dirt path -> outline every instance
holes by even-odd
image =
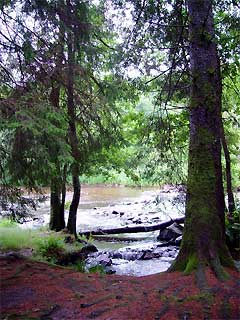
[[[169,320],[180,319],[184,320],[215,319],[240,320],[239,305],[240,281],[238,272],[229,270],[232,279],[224,282],[219,282],[209,269],[207,273],[208,288],[202,293],[197,286],[194,275],[184,276],[180,273],[164,273],[140,278],[123,276],[90,274],[81,274],[69,269],[51,266],[16,256],[9,256],[0,258],[1,274],[1,319],[10,320],[16,319],[21,320],[39,319],[44,320],[63,320],[67,319],[76,320],[80,319],[129,320],[139,319],[148,320],[156,319]]]

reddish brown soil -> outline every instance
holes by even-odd
[[[82,319],[126,320],[153,319],[171,320],[178,319],[187,320],[212,319],[240,320],[239,309],[239,288],[240,280],[238,271],[227,270],[231,277],[228,281],[221,282],[216,279],[211,270],[207,270],[207,287],[203,292],[199,289],[194,275],[185,276],[180,273],[163,273],[139,278],[123,276],[91,274],[82,274],[69,269],[51,266],[24,258],[10,256],[0,258],[1,272],[1,319],[9,320],[18,319],[26,320],[35,319],[47,320]]]

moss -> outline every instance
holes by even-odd
[[[188,261],[185,268],[184,273],[186,275],[190,274],[191,272],[197,268],[198,264],[198,258],[196,254],[193,254],[189,256]]]
[[[214,299],[213,295],[209,292],[201,292],[201,293],[194,295],[188,296],[185,300],[185,302],[190,301],[203,301],[210,305],[213,304],[214,300]]]
[[[232,258],[232,257],[228,251],[227,247],[220,249],[219,252],[219,256],[220,262],[222,266],[227,267],[233,268],[235,267],[234,262]]]
[[[214,74],[215,72],[215,68],[211,67],[207,69],[208,73],[210,74]]]
[[[228,274],[224,269],[220,262],[219,258],[218,257],[212,260],[211,261],[211,266],[217,278],[221,281],[223,281],[229,279],[229,275]]]
[[[183,259],[176,259],[173,263],[168,270],[168,272],[180,271],[181,272],[182,270],[183,272],[186,266],[186,261]]]

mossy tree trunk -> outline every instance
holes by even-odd
[[[232,266],[232,260],[225,242],[225,220],[224,213],[225,207],[222,177],[221,152],[221,80],[218,56],[214,35],[212,4],[212,0],[187,0],[189,19],[190,63],[192,77],[191,96],[189,109],[190,117],[190,132],[189,155],[188,172],[185,225],[183,239],[179,254],[170,270],[181,270],[186,272],[190,272],[194,269],[202,266],[209,265],[214,269],[219,277],[223,274],[222,266]]]

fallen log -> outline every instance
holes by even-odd
[[[148,232],[159,230],[162,230],[166,228],[175,222],[181,224],[179,223],[183,223],[185,218],[183,217],[181,218],[171,219],[171,220],[164,222],[163,223],[151,226],[145,226],[125,227],[109,229],[99,229],[95,231],[79,232],[79,235],[88,237],[96,235],[107,235],[116,234],[129,233]]]

